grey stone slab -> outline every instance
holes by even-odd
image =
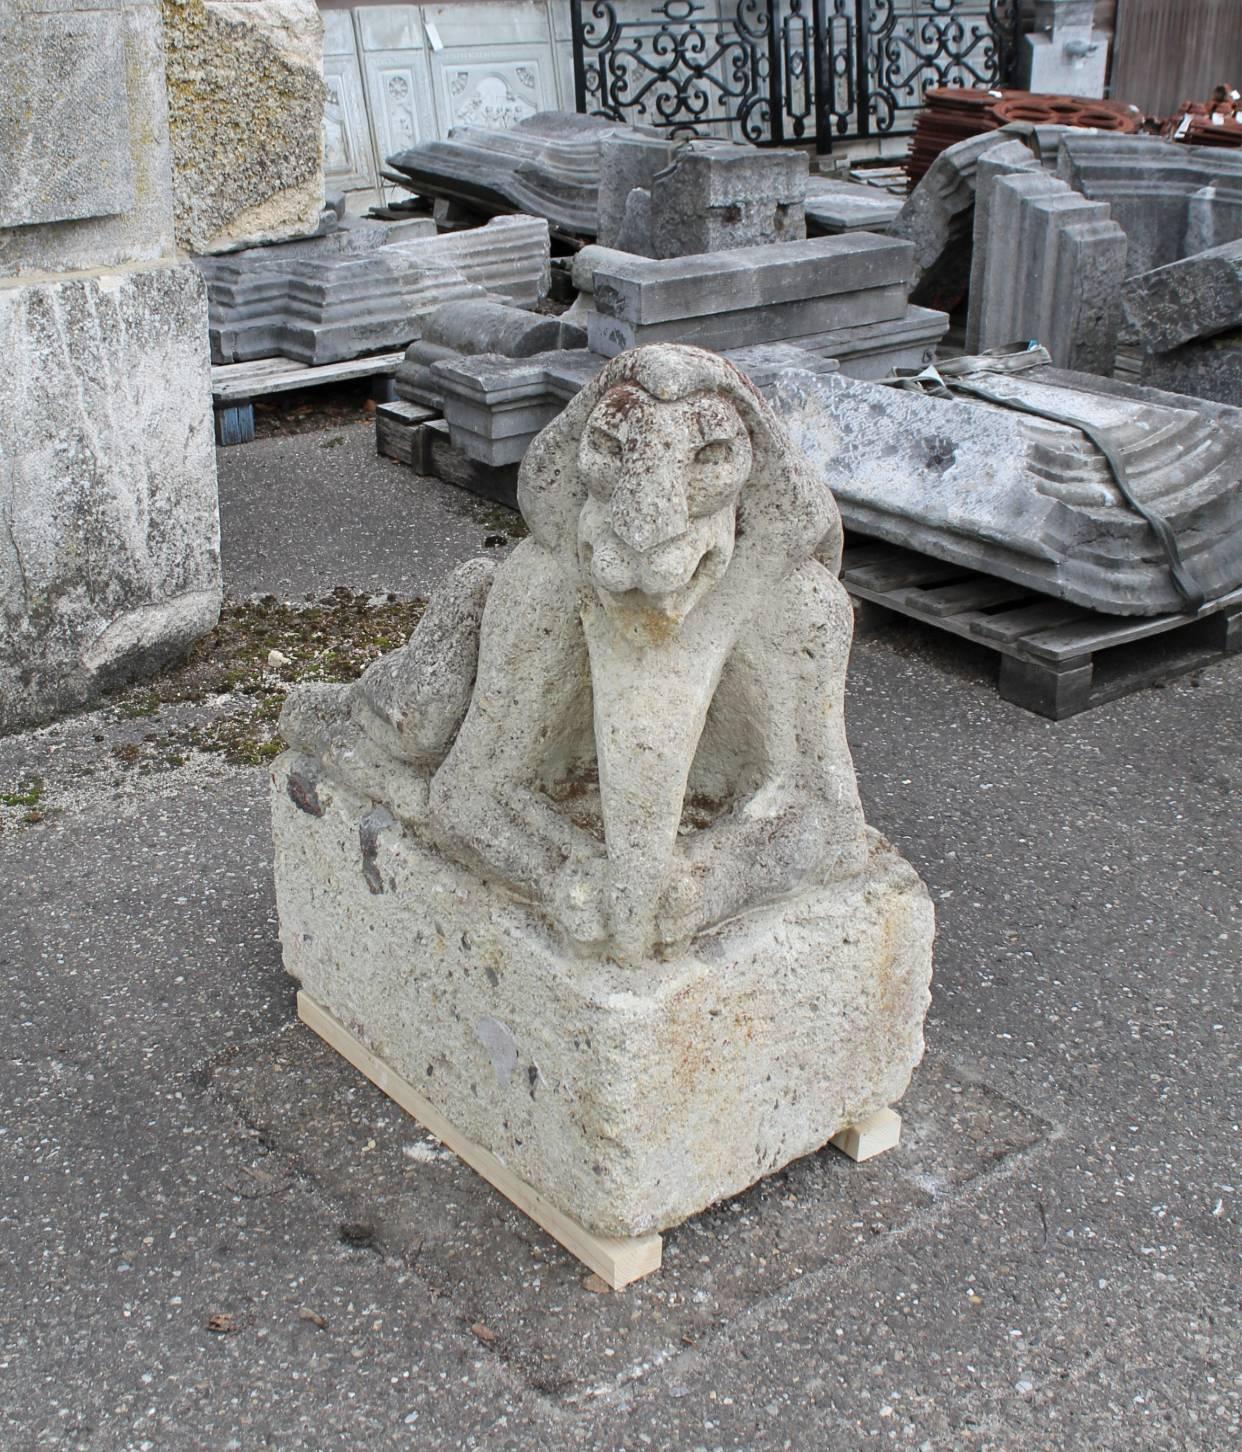
[[[979,335],[982,307],[980,302],[987,288],[989,240],[992,232],[991,209],[994,184],[1002,177],[1034,171],[1024,152],[1026,147],[1019,140],[1011,140],[1007,146],[981,156],[976,163],[974,182],[974,205],[971,224],[971,241],[968,294],[970,302],[964,343],[968,353],[978,352],[980,346]]]
[[[1111,374],[1116,356],[1127,241],[1120,227],[1110,219],[1107,204],[1089,202],[1058,179],[1038,171],[996,176],[989,184],[987,208],[978,215],[983,234],[982,265],[974,278],[967,335],[970,344],[984,350],[1032,340],[1042,343],[1058,366]]]
[[[129,212],[135,200],[135,175],[125,69],[123,18],[119,4],[102,8],[40,13],[18,8],[0,21],[0,228],[66,221]]]
[[[717,141],[693,140],[681,146],[669,166],[654,175],[650,185],[650,245],[654,257],[672,258],[756,245],[795,241],[806,236],[804,210],[808,165],[805,152],[762,148]]]
[[[848,528],[1011,581],[1090,609],[1125,615],[1156,615],[1185,609],[1161,544],[1147,522],[1124,501],[1102,456],[1080,430],[964,397],[947,400],[836,376],[815,380],[789,373],[774,400],[798,442],[830,478]],[[1014,375],[990,372],[985,358],[960,376],[996,396],[1087,421],[1109,432],[1135,495],[1163,515],[1181,545],[1184,560],[1210,600],[1242,585],[1242,500],[1236,482],[1242,447],[1242,410],[1040,365]]]
[[[836,235],[858,231],[885,232],[903,209],[903,199],[881,188],[858,182],[810,174],[807,179],[804,209],[808,235]]]
[[[481,354],[492,354],[508,358],[522,358],[563,349],[586,348],[586,331],[563,317],[538,314],[489,300],[468,299],[438,307],[423,319],[421,339],[410,345],[393,381],[399,397],[439,410],[444,403],[431,371],[435,363]]]
[[[639,325],[593,311],[588,316],[588,345],[607,357],[650,342],[669,341],[689,343],[717,351],[783,340],[802,334],[883,321],[903,316],[907,305],[907,286],[902,282],[838,294],[764,305],[733,311]]]
[[[494,293],[521,305],[533,305],[547,292],[550,240],[546,221],[528,216],[493,217],[485,226],[444,235],[389,242],[369,250],[340,252],[325,246],[298,243],[197,261],[209,284],[212,357],[216,363],[243,361],[280,354],[314,365],[406,346],[421,334],[421,317],[450,300],[479,299]]]
[[[643,325],[708,317],[718,313],[822,298],[892,285],[909,286],[912,246],[902,240],[861,233],[847,236],[810,239],[773,246],[750,247],[656,261],[639,258],[616,260],[594,267],[594,309],[621,322]]]
[[[876,380],[888,377],[897,369],[920,369],[933,361],[938,346],[949,327],[949,314],[910,305],[900,318],[790,339],[789,345],[825,360],[835,360],[843,375],[857,379]]]
[[[1164,353],[1199,339],[1242,329],[1242,239],[1195,255],[1130,279],[1126,288],[1124,304],[1127,318],[1144,352]]]
[[[6,441],[0,483],[0,733],[53,716],[137,675],[152,672],[184,652],[215,623],[222,599],[204,287],[193,266],[159,265],[34,283],[0,283],[0,437]]]
[[[1128,238],[1128,274],[1145,273],[1209,248],[1242,238],[1242,153],[1226,148],[1180,145],[1149,137],[1070,131],[1062,138],[1058,161],[1058,175],[1086,197],[1106,202]]]
[[[461,202],[485,213],[502,214],[516,210],[543,217],[562,230],[594,239],[598,230],[601,145],[614,132],[628,133],[632,129],[598,117],[550,111],[536,113],[506,131],[456,126],[447,139],[422,143],[388,158],[388,165],[405,176],[419,194]]]

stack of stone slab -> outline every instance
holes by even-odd
[[[160,14],[155,0],[45,0],[0,14],[0,353],[0,734],[93,700],[101,691],[172,661],[217,622],[222,592],[204,285],[194,266],[177,260]]]
[[[606,357],[650,341],[680,341],[718,350],[775,342],[791,342],[862,376],[885,376],[893,367],[923,362],[948,325],[943,314],[909,307],[908,298],[913,249],[906,241],[863,233],[662,260],[616,256],[595,267],[591,308],[586,318],[590,349]]]
[[[1121,289],[1125,274],[1127,238],[1104,202],[1092,202],[1074,192],[1067,183],[1036,169],[988,176],[986,159],[982,166],[975,211],[971,294],[966,349],[975,353],[1030,339],[1043,345],[1059,367],[1111,375],[1115,363],[1121,315]]]
[[[598,374],[606,359],[585,349],[555,351],[527,358],[507,358],[494,355],[456,357],[434,364],[431,372],[442,401],[443,414],[453,445],[475,462],[493,467],[519,464],[534,436],[564,409],[565,405]],[[793,368],[819,375],[837,371],[835,361],[818,358],[788,344],[767,344],[721,351],[762,390],[772,387],[782,371]]]
[[[1074,421],[1105,431],[1135,499],[1163,518],[1178,543],[1185,567],[1209,602],[1242,585],[1242,410],[1052,367],[1037,359],[1017,373],[1000,373],[995,359],[956,359],[947,382],[986,392],[992,402],[971,391],[945,398],[848,379],[787,374],[773,398],[795,440],[831,480],[845,523],[859,532],[1092,609],[1114,614],[1152,616],[1186,609],[1165,549],[1148,521],[1125,499],[1103,454]]]
[[[1242,406],[1242,240],[1214,248],[1135,277],[1127,284],[1125,302],[1127,324],[1141,354],[1140,377],[1152,386]]]
[[[586,350],[586,331],[563,317],[543,315],[483,298],[445,304],[423,317],[421,338],[410,345],[393,381],[398,397],[439,413],[444,409],[444,399],[432,370],[438,362],[485,354],[514,359],[567,350]]]
[[[197,262],[209,281],[212,361],[223,364],[280,355],[314,366],[403,347],[419,336],[421,317],[446,301],[495,295],[521,306],[534,306],[547,292],[550,261],[549,229],[545,219],[503,215],[478,228],[436,236],[421,236],[343,251],[331,236],[279,247],[255,249]]]

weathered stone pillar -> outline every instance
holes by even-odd
[[[105,688],[174,659],[215,624],[222,600],[204,287],[195,267],[175,258],[163,52],[157,0],[16,0],[0,21],[0,352],[6,363],[0,371],[0,731],[12,730],[88,701]]]

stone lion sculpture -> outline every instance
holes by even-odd
[[[863,822],[841,713],[852,612],[835,575],[842,537],[835,503],[748,381],[723,359],[689,346],[653,345],[616,358],[529,447],[518,492],[531,533],[504,562],[472,560],[435,597],[410,640],[347,687],[307,687],[292,694],[281,723],[292,748],[272,764],[276,888],[285,966],[300,983],[302,1017],[408,1108],[417,1101],[495,1159],[507,1195],[514,1176],[590,1233],[627,1241],[670,1226],[845,1131],[853,1154],[895,1143],[896,1103],[921,1055],[934,923],[929,895],[908,863]]]
[[[519,472],[519,502],[531,533],[498,568],[484,559],[464,565],[432,604],[406,646],[381,660],[351,687],[307,687],[292,694],[281,723],[286,738],[430,838],[447,854],[541,908],[574,944],[624,960],[673,946],[750,907],[861,870],[868,849],[841,709],[853,616],[836,574],[842,533],[836,505],[750,382],[721,357],[689,346],[652,345],[613,359],[533,443]]]

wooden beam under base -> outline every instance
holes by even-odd
[[[839,1131],[829,1142],[835,1147],[852,1159],[859,1162],[867,1160],[896,1146],[900,1140],[901,1124],[900,1115],[890,1107],[877,1111],[863,1121]]]
[[[470,1167],[615,1290],[658,1270],[662,1259],[662,1237],[657,1233],[628,1239],[601,1237],[582,1227],[507,1169],[492,1153],[468,1139],[407,1082],[350,1033],[331,1014],[306,993],[299,990],[297,1000],[301,1020]]]

